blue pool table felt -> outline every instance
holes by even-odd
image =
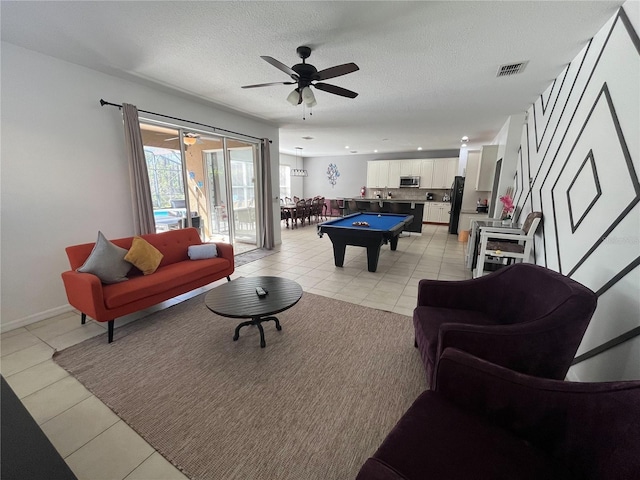
[[[323,223],[326,225],[331,225],[335,227],[347,227],[356,229],[371,230],[389,230],[406,219],[406,215],[394,214],[361,213]],[[351,225],[355,222],[367,222],[370,227],[362,226],[357,226]]]

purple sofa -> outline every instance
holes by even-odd
[[[640,478],[640,381],[597,383],[577,383],[531,377],[493,364],[456,349],[448,348],[437,363],[435,390],[422,393],[389,434],[375,453],[361,468],[356,480],[422,480],[426,479],[495,480],[553,479],[628,480]]]
[[[420,280],[417,305],[413,314],[415,341],[426,369],[428,384],[432,385],[433,373],[441,353],[448,347],[453,347],[519,372],[535,376],[560,380],[564,379],[596,307],[597,299],[593,292],[579,283],[554,271],[533,264],[517,263],[477,279],[456,281]]]

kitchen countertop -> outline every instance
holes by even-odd
[[[356,197],[345,197],[344,200],[367,201],[380,201],[387,202],[410,203],[419,203],[423,204],[430,203],[451,203],[440,200],[413,199],[391,198],[372,198],[364,197],[366,198]]]

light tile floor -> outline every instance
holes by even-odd
[[[0,371],[47,436],[80,480],[165,480],[186,478],[98,399],[51,359],[53,353],[97,335],[106,335],[106,325],[92,321],[82,326],[78,313],[71,312],[4,333],[0,337]],[[270,275],[286,277],[296,281],[308,292],[410,316],[415,305],[419,280],[425,278],[433,279],[458,280],[471,278],[471,272],[464,267],[464,244],[457,242],[457,236],[448,234],[445,226],[424,225],[422,236],[414,235],[400,238],[396,252],[383,245],[376,273],[367,271],[366,249],[359,247],[347,246],[344,268],[334,267],[331,240],[326,236],[318,238],[315,225],[282,230],[282,245],[277,253],[237,268],[233,277]],[[116,321],[115,342],[118,336],[117,328],[159,309],[170,306],[225,282],[221,281],[139,313]]]

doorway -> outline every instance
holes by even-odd
[[[256,145],[229,139],[223,139],[222,148],[213,150],[207,151],[204,158],[207,183],[206,189],[207,193],[209,217],[208,222],[211,226],[212,238],[232,242],[235,252],[240,253],[257,248],[258,228],[258,220],[256,200],[258,196],[256,179],[257,163],[257,150]]]
[[[258,148],[255,144],[195,130],[168,127],[144,122],[140,124],[148,170],[157,232],[190,226],[197,228],[203,241],[220,241],[233,244],[235,253],[240,253],[258,248],[259,223],[255,201],[259,196],[255,173],[258,165]]]

